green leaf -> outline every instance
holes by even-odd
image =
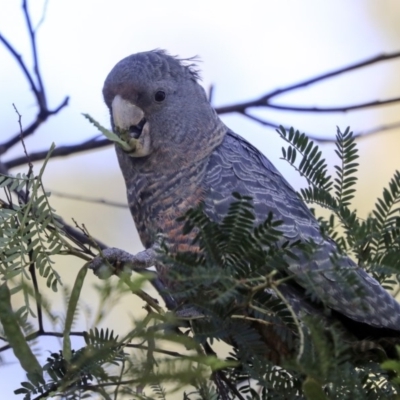
[[[65,323],[63,339],[63,351],[64,357],[68,362],[71,357],[71,350],[70,333],[76,309],[80,296],[81,290],[83,286],[84,280],[87,273],[88,266],[85,264],[81,269],[78,274],[75,281],[74,285],[69,301],[68,306]]]
[[[119,145],[122,149],[126,151],[130,151],[131,147],[117,135],[114,133],[105,128],[88,114],[83,113],[82,115],[87,119],[105,136],[111,141]]]
[[[43,378],[42,373],[42,369],[38,361],[34,355],[23,334],[16,316],[11,307],[11,296],[10,291],[6,283],[0,284],[0,321],[9,344],[24,370],[29,374]]]

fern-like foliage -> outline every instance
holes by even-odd
[[[27,277],[27,268],[33,264],[40,276],[46,278],[47,286],[55,290],[60,282],[60,277],[53,264],[52,256],[60,253],[67,248],[62,224],[59,217],[52,208],[49,201],[50,194],[44,189],[42,180],[47,158],[38,175],[28,174],[18,174],[14,176],[0,175],[0,188],[3,189],[8,202],[4,201],[0,210],[0,274],[4,280],[13,280],[19,290],[23,290]],[[25,296],[27,310],[33,315],[33,311],[29,308],[29,296]],[[18,201],[13,200],[12,192],[18,193]],[[51,154],[51,148],[48,158]]]
[[[283,149],[283,158],[287,161],[307,179],[308,187],[301,189],[299,195],[306,202],[310,204],[317,204],[331,211],[329,219],[319,218],[323,232],[335,240],[339,248],[350,254],[354,254],[360,263],[387,289],[392,289],[398,280],[392,278],[400,272],[400,264],[398,253],[400,218],[399,214],[400,186],[400,173],[396,171],[387,188],[383,190],[382,198],[378,199],[372,214],[366,220],[360,220],[355,210],[350,210],[351,202],[355,193],[356,176],[358,165],[358,151],[351,131],[348,127],[343,133],[337,128],[335,152],[339,160],[339,164],[335,166],[336,172],[335,179],[328,174],[325,159],[321,158],[320,152],[314,144],[310,144],[305,135],[292,129],[288,132],[281,126],[277,133],[289,144],[288,149]],[[302,158],[298,167],[293,153],[300,153]],[[344,236],[337,231],[337,223],[341,225],[344,231]]]
[[[322,153],[317,145],[314,144],[305,134],[291,128],[288,133],[282,126],[277,131],[282,139],[283,139],[290,144],[287,148],[282,147],[283,158],[289,162],[299,173],[307,179],[309,185],[329,192],[333,184],[331,178],[328,173],[326,160],[322,157]],[[296,161],[298,152],[302,158],[297,167]]]
[[[340,164],[335,166],[336,172],[336,179],[329,175],[326,160],[322,157],[322,153],[319,149],[304,133],[300,133],[292,128],[287,132],[282,126],[276,131],[289,145],[287,149],[282,148],[283,158],[289,162],[307,181],[309,186],[300,190],[300,197],[309,204],[316,204],[329,210],[336,216],[344,229],[346,237],[338,239],[339,245],[344,250],[351,251],[355,243],[353,231],[357,229],[358,219],[355,211],[350,211],[349,207],[355,191],[354,186],[357,180],[356,174],[358,165],[356,162],[358,155],[352,132],[347,128],[344,133],[337,129],[336,140],[336,153],[339,159]],[[293,154],[301,153],[301,160],[297,166],[296,159]],[[357,253],[359,249],[353,249]]]
[[[341,206],[349,206],[352,199],[353,199],[355,190],[353,187],[356,183],[357,179],[355,175],[359,164],[355,162],[358,158],[358,151],[356,147],[355,140],[349,127],[343,133],[337,128],[336,143],[336,148],[335,152],[341,162],[341,165],[335,167],[337,176],[334,186],[336,199]]]
[[[369,246],[374,263],[382,261],[382,258],[388,256],[387,252],[390,252],[398,250],[399,242],[399,235],[400,219],[399,215],[400,209],[400,174],[397,170],[389,183],[389,187],[383,189],[383,193],[382,198],[378,198],[373,211],[373,230],[377,233],[370,238]]]
[[[71,399],[78,398],[84,393],[88,391],[88,388],[93,381],[103,382],[112,379],[102,366],[112,364],[117,365],[123,362],[126,356],[123,351],[117,336],[111,331],[94,329],[84,333],[85,344],[87,345],[77,351],[72,351],[72,356],[69,361],[64,357],[63,352],[53,353],[47,358],[47,363],[43,366],[43,370],[48,376],[45,382],[22,382],[22,388],[15,390],[15,394],[24,394],[24,400],[30,400],[34,395],[41,394],[46,394],[56,396],[61,394]]]

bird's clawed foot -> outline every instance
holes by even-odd
[[[92,269],[95,275],[101,279],[107,279],[113,275],[119,275],[122,273],[127,273],[129,274],[133,271],[140,272],[154,265],[156,258],[156,253],[154,249],[150,248],[133,255],[123,250],[116,248],[108,248],[104,250],[90,262],[90,269]]]

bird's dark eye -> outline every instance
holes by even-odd
[[[157,91],[155,94],[155,99],[157,102],[161,102],[165,100],[166,95],[164,91]]]

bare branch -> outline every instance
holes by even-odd
[[[400,52],[394,52],[396,53],[383,54],[375,56],[349,66],[338,69],[301,82],[287,87],[282,89],[278,89],[264,96],[264,100],[268,100],[280,94],[302,88],[315,83],[349,72],[353,70],[359,69],[369,65],[375,64],[384,61],[386,61],[397,58],[400,58]]]
[[[35,83],[23,60],[21,55],[17,53],[17,52],[8,40],[0,33],[0,42],[2,42],[8,50],[13,56],[19,65],[23,72],[30,85],[33,92],[37,100],[38,101],[39,101],[40,95],[37,88]]]
[[[371,135],[381,133],[393,129],[400,128],[400,122],[395,122],[397,123],[388,124],[376,127],[369,130],[354,133],[353,137],[360,139],[366,138]],[[281,125],[267,121],[250,114],[248,112],[244,112],[243,115],[248,118],[264,126],[270,127],[276,129]],[[316,136],[307,132],[307,136],[312,140],[316,142],[323,143],[335,143],[337,138],[333,137],[331,138]],[[288,126],[284,129],[291,129]]]
[[[82,232],[68,224],[62,219],[60,219],[61,224],[62,223],[64,231],[66,232],[68,238],[73,239],[74,243],[75,243],[81,246],[86,245],[93,246],[94,242],[100,249],[104,249],[108,247],[98,239],[90,238],[83,234]]]
[[[21,137],[25,138],[35,132],[37,128],[51,116],[56,114],[63,108],[68,105],[69,97],[66,97],[60,105],[56,109],[52,110],[47,110],[39,112],[35,121],[27,128],[22,132],[22,136],[20,133],[16,134],[10,139],[4,143],[0,145],[0,155],[3,154],[20,141]]]
[[[78,195],[74,195],[50,190],[51,194],[58,197],[63,198],[80,201],[98,204],[102,204],[113,207],[122,208],[128,208],[128,205],[125,203],[114,202],[114,201],[104,199]]]
[[[33,259],[33,249],[29,253],[29,258],[30,262],[29,269],[29,273],[31,277],[34,290],[35,299],[37,312],[38,324],[38,332],[44,332],[43,317],[40,292],[37,278],[35,265]],[[18,122],[20,130],[21,141],[23,148],[24,153],[28,160],[28,176],[31,176],[33,172],[33,165],[29,159],[23,137],[22,122],[22,117],[14,103],[13,105],[14,109],[18,117]],[[24,203],[28,202],[29,197],[30,193],[28,189],[28,183],[24,194]],[[29,246],[33,240],[28,239]]]
[[[6,142],[0,145],[0,155],[5,153],[10,148],[19,142],[20,140],[32,134],[42,123],[46,121],[48,117],[56,114],[68,104],[69,99],[67,96],[60,105],[53,110],[49,110],[47,105],[46,94],[40,71],[36,41],[35,31],[33,27],[29,13],[27,0],[23,0],[22,6],[30,40],[34,67],[34,71],[36,78],[36,83],[21,56],[6,38],[0,32],[0,42],[2,42],[15,59],[22,70],[25,76],[28,81],[36,99],[39,110],[35,121],[21,133],[16,134]],[[41,21],[38,23],[40,24],[45,14],[45,8],[44,8]]]
[[[400,102],[400,97],[396,97],[394,98],[381,101],[377,100],[363,103],[346,106],[332,107],[307,107],[287,106],[272,104],[268,104],[269,108],[282,110],[286,111],[303,112],[344,112],[367,108],[374,107],[396,103]]]
[[[40,19],[34,30],[35,34],[36,34],[40,27],[43,23],[45,19],[49,0],[45,0],[44,4],[43,5],[42,14]]]
[[[249,119],[261,124],[261,125],[277,129],[280,127],[280,124],[273,123],[265,120],[263,120],[257,117],[252,115],[245,111],[245,112],[241,113],[246,117],[249,118]]]
[[[30,334],[25,337],[26,341],[34,340],[35,339],[42,336],[50,336],[63,338],[63,333],[61,332],[51,332],[41,331],[37,331]],[[70,336],[78,336],[82,337],[84,336],[84,332],[70,332]],[[0,353],[9,349],[11,349],[11,345],[5,345],[1,347],[0,348]]]
[[[56,148],[51,155],[51,158],[67,156],[69,155],[104,147],[111,146],[113,143],[107,139],[95,140],[99,137],[97,136],[82,143],[74,145],[61,146]],[[26,164],[27,160],[27,156],[22,156],[3,163],[9,169],[22,165]],[[47,156],[48,150],[28,154],[29,159],[33,162],[43,160]]]
[[[27,161],[29,169],[28,176],[30,176],[32,172],[33,168],[33,165],[27,153],[27,148],[26,150],[25,142],[23,137],[22,120],[22,116],[19,112],[17,108],[13,102],[13,106],[15,111],[18,116],[18,122],[20,130],[20,138],[23,148],[24,153],[26,158],[27,158]]]
[[[355,136],[359,138],[363,138],[370,135],[384,132],[390,130],[398,128],[400,128],[400,121],[395,123],[383,125],[364,131],[360,132],[355,134]]]
[[[282,94],[302,88],[306,87],[315,83],[320,82],[350,71],[362,68],[366,66],[393,59],[400,58],[400,52],[393,53],[379,55],[343,68],[338,69],[298,83],[270,92],[258,99],[246,102],[216,108],[217,113],[221,114],[234,112],[243,113],[249,108],[254,107],[265,107],[291,111],[314,112],[340,112],[392,103],[395,102],[400,102],[400,97],[382,101],[375,101],[356,105],[352,105],[344,107],[326,107],[328,108],[283,106],[271,104],[270,100]]]
[[[45,92],[40,72],[37,51],[35,32],[33,28],[30,16],[28,9],[27,0],[23,0],[22,9],[23,7],[23,12],[26,22],[28,30],[31,43],[31,47],[34,64],[34,71],[37,79],[38,85],[38,95],[39,93],[38,101],[40,110],[47,110],[47,104]]]
[[[376,127],[369,130],[363,131],[358,132],[354,133],[353,137],[359,139],[357,140],[363,139],[372,135],[376,135],[376,134],[385,132],[386,131],[398,128],[400,128],[400,122],[396,122],[398,123],[389,124]],[[312,140],[316,142],[323,143],[336,143],[336,138],[317,137],[312,135],[307,134],[308,137]]]

